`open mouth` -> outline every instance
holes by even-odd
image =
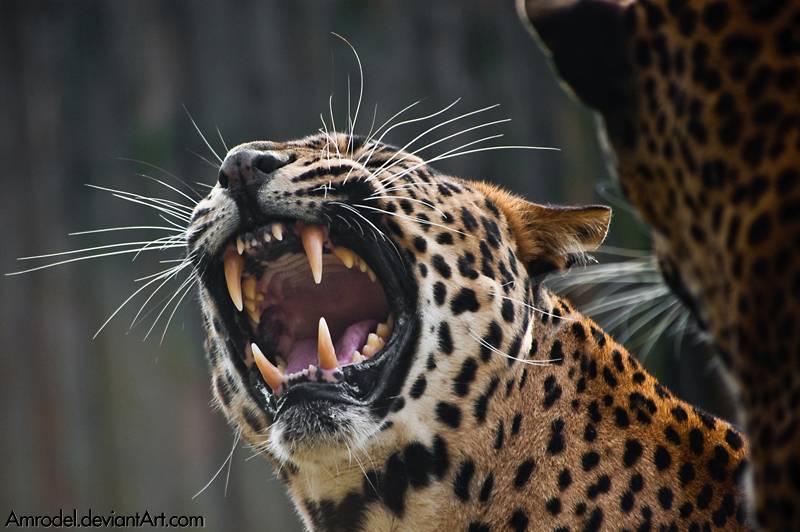
[[[250,368],[255,365],[275,398],[279,398],[289,389],[302,383],[341,384],[355,367],[366,366],[379,355],[393,335],[395,324],[387,295],[375,272],[353,249],[333,243],[342,239],[332,235],[328,227],[297,221],[267,223],[253,231],[239,234],[223,249],[222,260],[227,291],[236,311],[236,321],[244,335],[245,362]]]

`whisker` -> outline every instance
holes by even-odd
[[[475,333],[472,329],[468,327],[468,332],[472,338],[479,342],[483,346],[495,353],[508,359],[515,360],[525,364],[537,366],[549,366],[563,359],[537,360],[528,360],[518,357],[513,357],[497,349]]]
[[[223,161],[211,146],[210,144],[199,128],[197,124],[184,104],[184,109],[187,115],[198,133],[206,145],[219,162],[222,165]]]

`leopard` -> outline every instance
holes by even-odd
[[[679,399],[645,370],[636,358],[567,300],[546,288],[545,275],[581,261],[605,239],[611,217],[610,208],[599,205],[559,207],[535,204],[486,182],[470,181],[440,173],[413,151],[391,146],[378,137],[327,131],[289,142],[258,141],[240,145],[227,152],[212,190],[195,207],[184,237],[207,333],[206,346],[215,403],[241,438],[272,465],[308,531],[545,531],[752,530],[744,480],[750,467],[748,440],[733,425]]]
[[[734,388],[741,425],[752,441],[753,481],[758,526],[765,530],[800,530],[800,263],[797,252],[800,247],[800,4],[783,0],[516,0],[519,13],[549,57],[564,87],[598,116],[600,140],[620,190],[650,229],[655,253],[667,283],[686,304],[710,338]]]

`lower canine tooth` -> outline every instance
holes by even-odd
[[[303,245],[308,258],[314,280],[316,284],[320,284],[322,276],[322,250],[324,235],[322,229],[316,225],[307,225],[301,229],[300,234]]]
[[[318,352],[319,366],[323,369],[332,370],[338,368],[339,366],[334,347],[327,324],[324,318],[320,318],[318,337]]]
[[[241,277],[243,271],[245,260],[241,255],[230,253],[224,260],[224,269],[228,291],[237,310],[241,311],[243,308],[242,294]]]
[[[273,391],[277,391],[280,387],[284,380],[285,375],[273,365],[268,360],[258,346],[252,342],[251,347],[256,363],[264,379]]]

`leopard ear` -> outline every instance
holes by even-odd
[[[518,259],[524,263],[530,276],[534,276],[546,273],[553,270],[565,268],[569,265],[584,258],[586,253],[595,249],[601,244],[607,233],[611,216],[611,209],[605,206],[559,207],[545,206],[532,203],[490,184],[478,183],[476,187],[487,195],[504,214],[516,241]]]

